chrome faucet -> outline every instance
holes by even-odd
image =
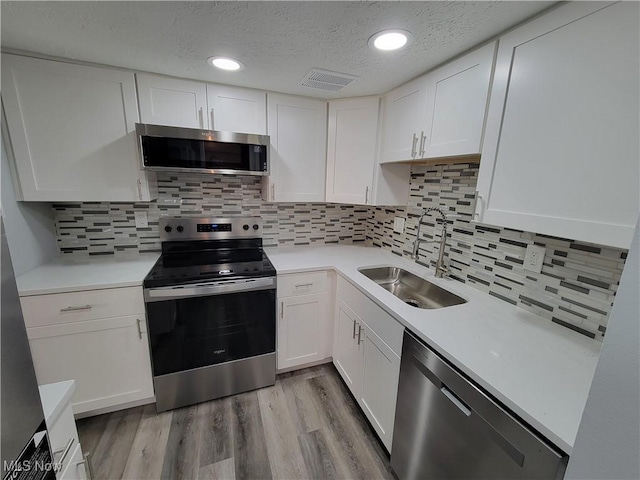
[[[443,278],[449,275],[450,272],[444,261],[444,256],[446,244],[447,232],[447,220],[448,216],[440,208],[434,207],[429,208],[424,210],[419,220],[414,245],[412,256],[413,259],[417,260],[418,256],[419,243],[438,243],[434,240],[424,240],[420,239],[420,230],[424,217],[433,211],[437,212],[442,218],[442,233],[439,245],[438,259],[436,263],[436,267],[435,278]]]

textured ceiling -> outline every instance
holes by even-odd
[[[1,1],[1,40],[3,49],[18,50],[217,83],[223,83],[322,98],[334,98],[384,93],[547,8],[556,2],[521,1],[499,2],[215,2],[145,2],[75,1],[15,2]],[[361,77],[339,93],[326,92],[297,85],[312,66]],[[416,41],[406,49],[398,52],[377,52],[368,47],[367,40],[373,34],[385,28],[401,28],[413,32]],[[247,66],[243,71],[234,73],[216,71],[207,65],[206,58],[215,55],[225,55],[239,58]]]

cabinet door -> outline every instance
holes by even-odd
[[[479,154],[481,150],[481,143],[485,120],[487,103],[496,42],[493,42],[428,74],[427,79],[426,125],[425,136],[420,142],[420,156],[425,158]]]
[[[83,480],[87,479],[86,468],[86,464],[83,457],[81,446],[78,443],[73,450],[73,453],[68,460],[68,464],[64,467],[62,471],[57,473],[56,476],[57,480]]]
[[[640,104],[638,91],[640,51],[638,41],[639,15],[637,2],[621,2],[606,6],[593,2],[571,2],[509,33],[500,39],[478,182],[480,219],[485,223],[600,244],[629,248],[640,206],[639,117]]]
[[[262,91],[231,87],[219,85],[207,85],[206,89],[209,118],[209,128],[213,130],[259,134],[267,134],[266,121],[266,93]]]
[[[426,100],[426,77],[423,76],[396,89],[387,94],[384,99],[383,122],[383,144],[380,162],[406,161],[418,157],[419,145],[421,134],[424,135],[424,131]]]
[[[376,149],[378,122],[379,97],[333,101],[329,103],[327,165],[327,188],[326,201],[331,202],[357,204],[367,204],[371,203],[374,168],[378,167],[376,159]]]
[[[391,451],[399,375],[400,363],[400,357],[393,352],[369,327],[364,325],[364,342],[362,390],[361,389],[360,403],[365,414],[380,437],[388,451]]]
[[[305,364],[324,359],[326,350],[326,336],[328,317],[328,299],[326,293],[279,299],[278,345],[277,349],[278,369],[283,369]]]
[[[202,129],[209,129],[205,111],[207,104],[207,91],[205,83],[147,74],[136,74],[140,109],[141,122],[143,123]]]
[[[9,55],[2,55],[2,98],[22,199],[29,201],[130,201],[149,200],[147,177],[140,169],[135,129],[138,116],[133,73]]]
[[[333,357],[334,364],[352,393],[358,399],[361,391],[362,377],[363,359],[362,350],[362,331],[358,339],[358,332],[362,325],[361,321],[345,303],[340,298],[336,298],[336,308]]]
[[[271,143],[270,156],[271,172],[267,182],[268,189],[264,196],[268,201],[283,202],[323,202],[325,197],[327,109],[326,102],[322,101],[268,93],[268,132]]]
[[[144,316],[127,316],[31,328],[27,330],[38,383],[45,384],[74,379],[77,387],[73,397],[73,409],[76,414],[149,398],[154,396],[148,343]]]

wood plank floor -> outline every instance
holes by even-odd
[[[83,452],[91,452],[95,480],[130,479],[257,479],[393,479],[388,456],[333,366],[329,364],[280,375],[274,386],[167,412],[156,414],[154,404],[79,420],[78,429]]]

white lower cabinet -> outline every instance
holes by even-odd
[[[105,409],[112,409],[145,400],[153,401],[154,394],[145,315],[144,311],[125,316],[91,319],[83,319],[83,312],[91,312],[93,299],[96,291],[89,291],[86,299],[78,309],[80,314],[77,320],[60,323],[57,310],[50,312],[51,324],[43,325],[41,319],[34,320],[25,314],[25,322],[38,383],[43,384],[59,382],[65,380],[76,380],[76,389],[72,402],[75,415]],[[78,303],[80,291],[67,294],[56,294],[49,297],[69,296],[74,305]],[[20,299],[27,305],[40,296]],[[123,293],[129,293],[130,288],[122,288]],[[106,294],[112,294],[114,289],[108,289]],[[142,288],[138,293],[142,298]]]
[[[363,369],[360,402],[363,411],[378,433],[389,451],[391,450],[391,446],[399,377],[400,359],[380,337],[373,332],[369,327],[365,326],[363,338]]]
[[[378,435],[389,452],[391,451],[399,374],[402,336],[404,328],[371,300],[342,278],[338,276],[337,289],[334,346],[334,364]]]
[[[279,370],[290,369],[294,367],[301,367],[330,357],[330,342],[332,325],[330,316],[331,306],[329,292],[328,273],[323,271],[299,274],[283,275],[278,276],[278,303],[277,366]]]
[[[336,298],[336,324],[334,338],[334,349],[333,358],[334,364],[348,386],[352,393],[359,392],[362,378],[362,374],[363,358],[361,345],[356,338],[356,333],[361,325],[361,320],[340,298]]]

